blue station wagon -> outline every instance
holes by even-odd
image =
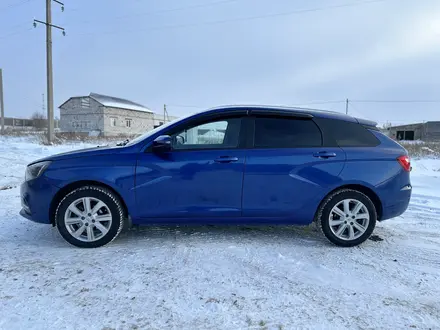
[[[406,210],[411,196],[410,163],[406,150],[376,129],[376,123],[333,112],[295,108],[258,106],[231,106],[211,109],[159,127],[121,146],[92,148],[56,155],[28,164],[25,181],[21,187],[22,215],[32,221],[55,225],[64,239],[77,247],[92,248],[102,246],[114,240],[124,227],[134,225],[206,224],[251,225],[308,225],[315,221],[329,241],[340,246],[356,246],[370,237],[377,222],[398,216]]]

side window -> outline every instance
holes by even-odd
[[[241,118],[230,118],[209,122],[208,122],[186,128],[172,135],[172,139],[173,149],[181,150],[224,148],[237,148],[239,144],[239,140],[241,123]]]
[[[111,127],[115,127],[117,123],[117,118],[114,117],[110,117],[110,125]]]
[[[373,133],[361,125],[357,123],[331,119],[317,118],[315,120],[323,132],[324,136],[325,145],[332,145],[336,144],[341,147],[373,147],[379,145],[379,140],[375,137]]]
[[[320,130],[315,123],[311,120],[284,118],[257,117],[255,120],[255,127],[254,148],[295,148],[318,147],[322,145],[322,138]]]

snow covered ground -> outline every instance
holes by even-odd
[[[413,161],[413,175],[414,193],[409,210],[401,217],[378,224],[375,232],[383,241],[368,241],[360,247],[344,249],[332,246],[311,228],[184,227],[146,228],[127,232],[105,248],[90,250],[77,249],[64,242],[55,229],[49,226],[35,224],[20,217],[19,184],[23,178],[25,165],[32,160],[51,154],[87,146],[78,144],[49,147],[34,144],[23,138],[0,138],[0,188],[8,186],[13,188],[0,191],[0,329],[286,329],[430,329],[440,329],[440,160],[422,159]]]

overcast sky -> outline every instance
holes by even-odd
[[[65,0],[65,11],[61,12],[60,5],[53,3],[53,23],[66,27],[67,36],[63,37],[59,31],[53,30],[54,86],[56,108],[71,96],[85,95],[94,92],[130,99],[160,112],[164,103],[169,104],[169,114],[179,115],[200,110],[186,106],[205,107],[237,103],[297,105],[341,111],[345,111],[344,100],[440,100],[440,0],[386,0],[367,3],[361,0],[77,0]],[[33,18],[45,20],[45,0],[0,0],[0,66],[3,70],[6,116],[26,117],[42,108],[42,94],[46,92],[45,26],[32,27]],[[382,122],[402,123],[427,120],[440,120],[440,103],[372,103],[350,102],[350,114]],[[338,103],[314,104],[327,101],[339,101]]]

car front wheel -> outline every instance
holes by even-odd
[[[57,228],[61,235],[66,241],[75,246],[85,248],[95,248],[107,244],[117,237],[123,228],[124,220],[124,213],[122,205],[118,197],[111,190],[97,186],[86,186],[74,190],[66,195],[61,201],[58,206],[55,215]]]
[[[359,245],[369,238],[375,227],[377,218],[377,214],[375,206],[369,197],[359,191],[348,189],[342,189],[330,195],[322,204],[318,212],[317,219],[318,225],[329,241],[339,246],[348,247]]]

